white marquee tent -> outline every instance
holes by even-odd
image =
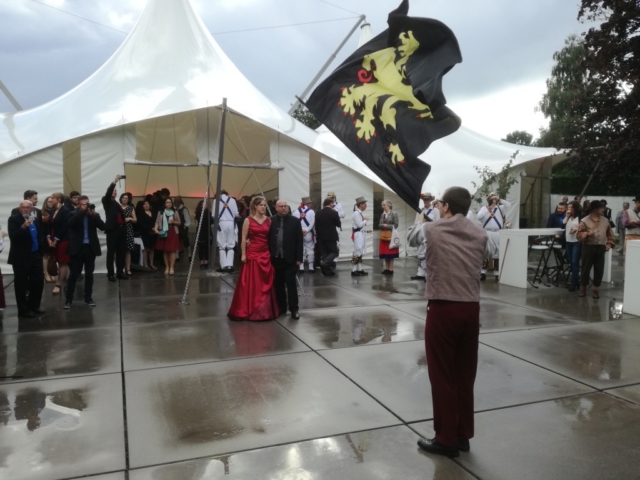
[[[127,173],[127,180],[118,189],[140,196],[164,187],[187,198],[191,207],[202,198],[207,187],[207,173],[211,170],[211,185],[215,185],[222,98],[227,98],[229,110],[225,140],[223,185],[234,197],[264,192],[268,198],[284,198],[293,206],[310,193],[317,201],[332,189],[349,212],[354,198],[362,195],[373,200],[391,199],[401,215],[401,230],[414,221],[414,212],[332,135],[325,130],[313,131],[292,118],[259,92],[223,53],[187,0],[150,0],[136,26],[113,56],[87,80],[55,100],[30,110],[0,115],[0,208],[2,224],[28,188],[39,191],[41,200],[51,192],[79,190],[97,204],[115,174]],[[486,138],[463,128],[459,132],[435,143],[423,158],[434,167],[425,187],[438,195],[453,184],[469,187],[478,177],[472,166],[489,165],[499,171],[516,147]],[[538,178],[519,177],[523,187],[512,189],[516,206],[535,190],[545,193],[544,183],[551,167],[553,150],[519,147],[518,171]],[[341,257],[350,258],[350,213],[344,223]],[[8,247],[0,257],[0,266],[5,266]],[[370,37],[371,31],[365,28],[361,35]],[[373,218],[373,201],[367,214]]]

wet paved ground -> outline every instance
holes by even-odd
[[[369,277],[353,278],[342,263],[337,277],[305,274],[300,321],[284,318],[268,323],[236,323],[226,320],[236,278],[211,276],[195,271],[186,307],[178,304],[187,279],[183,273],[173,278],[141,273],[128,282],[108,283],[103,275],[96,280],[93,310],[79,303],[64,312],[60,298],[45,293],[46,315],[36,321],[18,322],[14,305],[6,309],[0,335],[0,376],[7,377],[0,381],[0,479],[66,479],[87,476],[96,480],[313,479],[640,479],[640,319],[626,315],[615,319],[610,306],[622,297],[622,267],[618,258],[614,267],[615,283],[604,286],[599,300],[580,298],[559,287],[521,290],[486,282],[482,289],[480,362],[476,387],[476,434],[469,452],[454,460],[427,455],[415,446],[419,435],[432,436],[432,409],[423,340],[426,308],[422,283],[409,281],[415,270],[415,260],[398,261],[394,278],[382,276],[377,261]]]

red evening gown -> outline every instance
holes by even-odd
[[[274,271],[269,250],[268,239],[270,224],[270,217],[260,224],[252,217],[248,217],[249,225],[248,239],[250,243],[246,250],[246,261],[242,268],[228,315],[233,320],[247,320],[256,321],[271,320],[279,317],[279,312],[274,285]]]

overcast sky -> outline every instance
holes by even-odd
[[[463,125],[498,140],[512,130],[523,129],[537,136],[539,127],[547,124],[542,115],[533,111],[542,96],[553,63],[552,54],[563,46],[564,39],[571,34],[584,32],[588,27],[576,21],[579,0],[411,0],[410,15],[436,18],[447,24],[457,35],[464,61],[445,77],[444,90],[449,106],[462,117]],[[354,13],[365,13],[375,34],[385,29],[388,12],[398,6],[399,0],[328,0],[333,6],[321,0],[190,0],[224,51],[251,82],[283,109],[288,110],[296,94],[300,93],[355,23]],[[32,108],[63,94],[87,78],[111,56],[123,41],[135,23],[148,0],[0,0],[0,77],[24,108]],[[359,30],[345,46],[329,70],[334,68],[357,47]],[[233,31],[337,19],[342,20],[288,27],[240,32]],[[9,102],[0,92],[0,112],[13,111]],[[111,27],[107,28],[56,10],[45,5],[61,9]]]

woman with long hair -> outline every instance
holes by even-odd
[[[134,229],[133,224],[138,222],[135,210],[132,203],[132,194],[127,192],[120,195],[120,204],[122,208],[122,214],[125,221],[126,233],[125,238],[126,242],[125,263],[125,270],[127,275],[131,277],[131,256],[132,252],[135,248],[134,235]]]
[[[582,247],[576,236],[580,222],[581,209],[580,202],[573,201],[568,204],[566,215],[563,221],[565,228],[566,250],[566,256],[571,268],[571,283],[569,287],[570,292],[575,291],[579,285],[580,260]]]
[[[379,225],[380,225],[381,233],[379,245],[379,258],[385,260],[385,268],[381,273],[384,275],[393,275],[393,267],[394,259],[399,257],[399,248],[391,249],[390,246],[391,237],[394,228],[398,229],[399,221],[398,213],[392,211],[392,203],[388,200],[384,200],[382,203],[382,207],[384,211],[381,217]]]
[[[158,239],[156,243],[156,250],[163,251],[165,270],[164,274],[174,275],[174,269],[176,256],[176,252],[180,247],[180,241],[178,227],[180,224],[179,216],[173,207],[173,202],[171,198],[166,198],[164,205],[164,210],[158,212],[156,220],[155,231],[158,235]]]
[[[267,215],[267,202],[263,197],[257,196],[250,201],[250,216],[243,222],[241,247],[242,255],[241,260],[243,264],[234,294],[233,300],[228,315],[230,319],[238,321],[244,320],[259,321],[276,319],[279,315],[279,311],[274,284],[274,270],[269,249],[268,237],[271,220]]]
[[[43,225],[43,228],[47,229],[48,224],[49,220],[53,214],[55,210],[53,203],[50,196],[45,198],[43,203],[42,214],[42,222],[47,225]],[[47,267],[50,255],[50,250],[45,248],[43,255],[43,265],[45,281],[47,283],[55,283],[58,278],[50,276],[47,270]]]
[[[69,241],[69,230],[68,223],[70,212],[63,204],[64,200],[64,195],[58,192],[52,194],[49,200],[54,209],[49,219],[49,234],[47,237],[48,244],[55,257],[58,267],[58,275],[56,284],[52,292],[55,296],[61,293],[63,283],[68,279],[70,271],[69,268],[70,257],[67,253],[67,249]]]
[[[144,267],[154,270],[158,270],[154,265],[154,251],[158,234],[154,233],[156,220],[151,209],[151,204],[149,200],[145,199],[142,204],[142,208],[138,217],[138,224],[140,232],[140,236],[142,240],[144,248],[142,254]]]
[[[589,279],[592,268],[594,272],[593,279],[593,299],[599,298],[599,289],[604,273],[605,255],[615,244],[615,237],[608,221],[604,214],[605,205],[595,199],[591,204],[590,212],[588,216],[582,219],[579,225],[577,233],[577,239],[583,243],[582,247],[581,262],[582,264],[580,297],[586,296],[586,289],[589,283]]]

